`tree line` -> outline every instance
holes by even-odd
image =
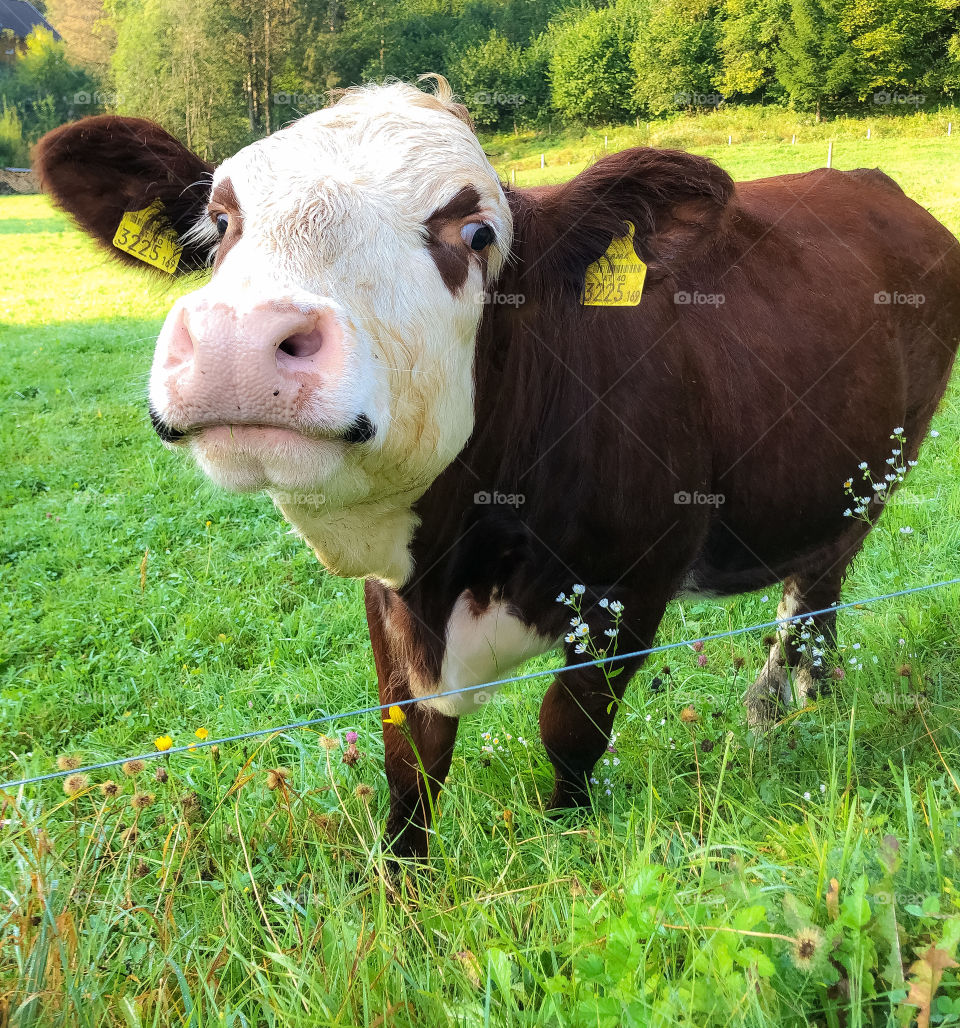
[[[29,144],[54,125],[103,109],[155,118],[206,157],[217,160],[293,119],[328,103],[329,90],[392,77],[411,79],[428,70],[446,75],[482,130],[495,131],[531,126],[609,123],[660,117],[681,109],[704,110],[731,103],[788,105],[819,117],[866,107],[909,110],[951,101],[960,81],[960,0],[195,0],[187,7],[182,0],[52,0],[39,6],[64,40],[37,29],[14,59],[0,66],[0,164],[25,163]]]

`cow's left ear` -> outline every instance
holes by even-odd
[[[206,263],[206,247],[182,238],[202,216],[208,199],[213,166],[201,159],[160,126],[142,119],[104,115],[91,117],[59,127],[43,136],[34,148],[33,163],[45,191],[103,246],[123,262],[148,268],[140,259],[113,246],[114,237],[126,212],[146,210],[159,201],[160,209],[154,225],[174,229],[182,246],[177,272],[195,270]]]
[[[612,239],[627,235],[627,222],[634,224],[634,246],[654,277],[662,276],[699,248],[704,247],[718,231],[735,187],[729,175],[709,159],[679,151],[633,148],[605,157],[562,186],[540,189],[508,191],[518,248],[536,254],[545,274],[567,282],[575,290],[582,289],[585,269],[605,253]],[[525,252],[517,255],[524,261],[530,260]]]

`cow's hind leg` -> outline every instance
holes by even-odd
[[[748,724],[755,729],[769,728],[794,702],[802,703],[819,695],[828,672],[826,656],[836,648],[836,612],[828,609],[838,601],[846,563],[841,570],[819,575],[796,575],[785,579],[782,598],[777,611],[778,619],[799,618],[780,627],[771,643],[768,658],[759,676],[745,694]],[[823,610],[827,613],[813,613]]]

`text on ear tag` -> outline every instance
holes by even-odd
[[[176,231],[164,220],[162,202],[157,201],[140,211],[125,212],[113,239],[113,246],[171,275],[177,270],[182,249]]]
[[[612,240],[605,254],[586,269],[582,304],[589,306],[609,306],[614,307],[635,306],[639,304],[647,268],[646,264],[637,257],[633,243],[634,225],[627,221],[628,235]]]

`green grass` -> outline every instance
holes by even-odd
[[[954,588],[847,611],[841,621],[843,679],[830,697],[791,717],[767,740],[747,733],[739,696],[766,656],[760,637],[707,645],[705,666],[685,647],[639,673],[617,727],[620,734],[591,811],[554,820],[542,812],[551,772],[537,741],[537,708],[546,681],[507,688],[476,720],[463,722],[430,867],[391,889],[377,847],[387,804],[377,715],[337,722],[324,741],[308,730],[156,761],[132,779],[119,770],[94,776],[91,789],[69,799],[58,782],[18,789],[0,803],[0,1025],[419,1025],[907,1025],[916,1009],[902,1005],[913,960],[933,943],[953,954],[960,929],[959,592]],[[144,389],[157,328],[175,293],[108,262],[39,197],[0,197],[4,260],[0,273],[0,778],[45,773],[65,754],[91,762],[149,750],[159,735],[187,744],[198,730],[227,735],[375,703],[376,687],[358,583],[327,576],[264,499],[224,495],[156,442],[145,417]],[[960,574],[960,415],[955,381],[916,470],[850,574],[845,597],[856,598]],[[838,142],[837,165],[880,164],[958,231],[960,176],[949,139]],[[723,601],[674,604],[657,641],[671,642],[768,620],[778,599],[772,591]],[[817,166],[821,143],[725,145],[704,147],[739,177]],[[936,993],[933,1024],[960,1024],[960,981],[948,967]],[[790,942],[813,927],[816,959],[807,967]],[[358,731],[361,759],[352,766],[341,761],[346,730]],[[135,789],[155,797],[140,813],[129,805]],[[121,785],[115,798],[96,787],[109,776]]]

